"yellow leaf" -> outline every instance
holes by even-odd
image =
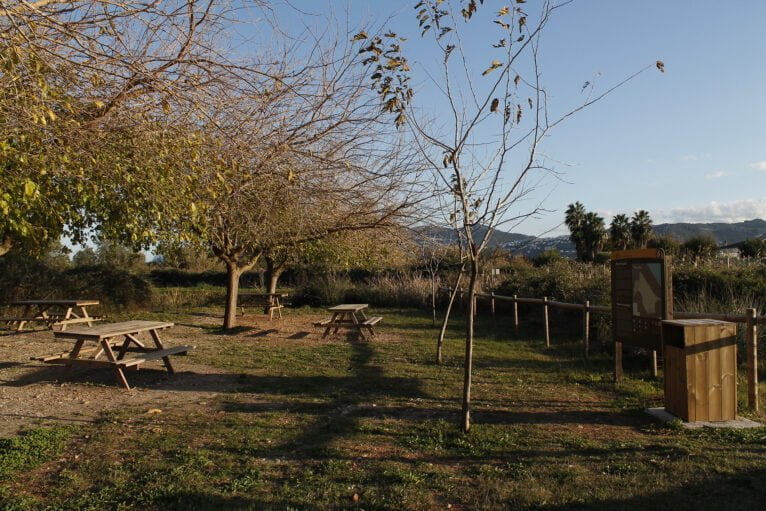
[[[104,102],[99,100],[95,100],[93,103],[95,107],[100,109],[105,107],[105,103]]]
[[[28,197],[30,197],[34,196],[37,190],[37,185],[33,182],[29,180],[26,180],[24,184],[24,195]]]
[[[482,77],[488,74],[494,70],[502,66],[502,62],[501,62],[497,60],[493,60],[489,68],[488,68],[482,73]]]

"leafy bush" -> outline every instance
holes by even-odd
[[[217,286],[227,286],[227,275],[225,271],[218,271],[210,270],[202,272],[197,272],[180,269],[154,269],[147,274],[149,278],[154,285],[160,287],[193,287],[202,285]],[[260,285],[260,276],[258,272],[250,271],[242,274],[240,278],[240,287],[255,287]]]
[[[52,267],[44,262],[15,254],[10,254],[0,258],[0,294],[5,302],[23,299],[67,298],[78,299],[98,299],[106,308],[125,309],[143,307],[151,303],[152,289],[148,281],[142,277],[123,270],[103,265],[84,266],[62,269]]]

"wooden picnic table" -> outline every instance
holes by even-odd
[[[277,311],[279,319],[282,319],[282,313],[281,311],[284,306],[280,301],[280,299],[290,296],[286,293],[261,293],[243,292],[238,295],[239,308],[242,314],[245,314],[243,298],[254,298],[258,300],[257,302],[247,304],[250,306],[263,307],[264,313],[269,315],[269,320],[273,320],[274,311]]]
[[[185,355],[194,346],[179,346],[165,348],[160,338],[159,331],[174,327],[174,322],[163,322],[134,320],[120,323],[103,324],[93,327],[81,327],[66,331],[54,331],[55,339],[74,341],[73,348],[68,351],[40,357],[33,357],[31,359],[53,364],[61,364],[66,366],[66,375],[73,365],[104,367],[113,369],[123,387],[131,389],[123,371],[128,368],[138,369],[139,365],[150,360],[162,359],[165,367],[172,375],[174,371],[169,356],[174,355]],[[138,338],[141,333],[148,334],[155,347],[148,347]],[[127,353],[137,354],[126,358]],[[94,345],[85,347],[86,342]],[[88,355],[87,359],[82,355]]]
[[[23,300],[13,301],[8,305],[19,307],[24,307],[24,312],[19,315],[14,316],[0,317],[0,322],[4,322],[9,328],[21,331],[27,322],[42,322],[52,329],[56,326],[60,326],[62,330],[66,330],[67,325],[86,323],[91,326],[94,321],[99,321],[102,317],[95,317],[90,315],[86,308],[99,305],[99,301],[93,300],[47,299],[43,300]]]
[[[368,306],[368,304],[342,304],[327,308],[332,313],[332,317],[315,323],[316,326],[324,326],[325,328],[322,338],[325,338],[333,329],[333,334],[337,333],[341,327],[351,328],[357,330],[361,338],[366,339],[365,331],[366,329],[371,337],[375,335],[374,326],[382,320],[382,317],[367,317],[364,311]]]

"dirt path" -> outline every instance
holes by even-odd
[[[38,329],[19,333],[0,330],[0,437],[6,437],[28,427],[57,423],[91,423],[111,410],[128,409],[145,412],[180,407],[190,411],[196,408],[212,408],[217,396],[222,393],[236,392],[238,384],[237,376],[216,368],[193,363],[190,357],[172,357],[176,374],[170,377],[159,362],[148,363],[138,371],[129,371],[126,375],[133,389],[125,390],[118,386],[113,372],[100,368],[89,369],[75,368],[65,381],[58,382],[64,368],[30,360],[30,357],[50,354],[69,349],[70,343],[55,340],[50,330]],[[200,316],[194,318],[193,322],[181,321],[166,334],[166,343],[171,346],[181,342],[195,345],[199,350],[221,343],[221,334],[213,335],[209,327],[218,323],[218,318]],[[260,332],[277,337],[293,334],[310,322],[306,317],[288,319],[277,323],[266,323],[261,316],[246,316],[242,321],[245,326],[239,331],[242,336]],[[259,329],[254,323],[264,326]]]

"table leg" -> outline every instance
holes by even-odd
[[[357,330],[359,335],[361,339],[366,340],[366,337],[363,331],[363,327],[360,323],[359,320],[354,312],[353,312],[349,315],[351,315],[352,321]]]
[[[146,347],[138,338],[131,334],[125,334],[126,339],[130,342],[131,342],[135,344],[144,351],[148,351]]]
[[[129,385],[122,369],[119,365],[119,362],[115,356],[110,344],[109,339],[102,339],[101,342],[102,348],[108,359],[114,365],[115,369],[118,379],[125,389],[130,389]]]
[[[25,305],[24,312],[22,315],[23,318],[29,318],[31,313],[31,305]],[[16,330],[18,332],[22,331],[23,328],[26,323],[27,322],[22,320],[18,322]]]
[[[72,314],[72,307],[68,307],[64,317],[61,322],[61,331],[65,331],[66,327],[66,321],[71,318]],[[52,323],[51,325],[51,329],[53,327]]]
[[[334,321],[333,323],[336,323],[335,328],[332,335],[336,335],[343,324],[343,321],[346,321],[346,314],[347,314],[344,310],[344,312],[339,313],[339,318],[337,322]]]
[[[68,356],[69,359],[76,359],[79,355],[79,353],[85,341],[84,339],[78,339],[75,344],[72,350]],[[66,364],[62,373],[62,377],[59,379],[65,379],[69,374],[71,370],[72,366],[71,364]]]
[[[163,345],[160,338],[158,331],[152,328],[149,332],[158,350],[164,349]],[[175,374],[174,367],[173,369],[169,356],[164,356],[166,357],[162,357],[163,362],[167,370],[171,374]]]
[[[82,315],[83,318],[87,318],[89,319],[90,317],[85,306],[81,306],[80,308]],[[92,327],[93,326],[92,321],[88,321],[87,323],[89,327]]]
[[[277,308],[277,312],[280,320],[281,319],[282,319],[281,307],[282,308],[278,297],[275,297],[275,304]]]
[[[330,332],[335,322],[338,315],[338,313],[334,312],[330,322],[327,326],[321,338],[325,338]]]

